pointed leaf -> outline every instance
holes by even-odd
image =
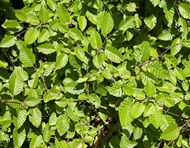
[[[31,28],[28,30],[27,31],[24,36],[24,40],[26,44],[31,44],[35,42],[38,37],[40,33],[39,30],[38,30],[35,28]]]
[[[41,8],[39,12],[39,17],[42,23],[46,23],[49,19],[49,14],[48,9],[43,6],[41,6]]]
[[[14,146],[19,148],[22,147],[22,146],[24,142],[26,137],[26,133],[25,129],[19,130],[17,132],[17,129],[14,129],[13,132],[13,138]]]
[[[187,19],[190,19],[190,4],[186,3],[180,3],[178,6],[179,11],[182,16],[183,17]]]
[[[58,3],[58,16],[61,22],[64,24],[70,21],[70,15],[68,11],[63,5],[62,3]]]
[[[61,115],[57,118],[56,127],[59,134],[61,136],[66,133],[70,126],[69,122],[70,124],[70,119],[68,118],[66,114],[63,114]]]
[[[151,30],[155,27],[157,22],[157,18],[153,15],[150,16],[144,19],[145,24],[146,24],[149,29],[150,30]]]
[[[145,107],[143,103],[136,103],[138,104],[134,104],[132,107],[131,116],[135,119],[142,115],[144,111]]]
[[[102,41],[100,36],[98,32],[97,31],[93,31],[90,38],[90,42],[92,47],[96,49],[100,49],[102,45]]]
[[[101,32],[103,36],[105,36],[111,32],[114,27],[114,23],[113,19],[109,13],[107,13],[104,18],[104,21],[101,25],[101,31],[103,32]]]
[[[42,44],[36,48],[41,52],[45,54],[50,54],[56,51],[54,46],[52,44],[44,43],[46,44]]]
[[[123,58],[120,52],[115,48],[111,46],[107,46],[105,52],[105,56],[110,60],[116,63],[121,63],[119,62],[123,61]]]
[[[82,32],[86,27],[87,25],[87,21],[85,17],[83,16],[81,16],[78,18],[79,26]]]
[[[162,139],[170,141],[170,140],[174,140],[178,138],[179,134],[179,131],[178,126],[176,123],[172,124],[166,128],[166,131],[165,129],[161,136]]]
[[[59,54],[61,55],[57,55],[56,60],[55,67],[56,69],[60,69],[64,67],[67,63],[68,62],[68,58],[67,54],[63,53]]]
[[[156,88],[154,84],[150,81],[148,81],[145,86],[145,92],[148,97],[153,97],[156,92]]]
[[[37,129],[40,125],[42,120],[42,115],[41,111],[37,108],[33,108],[29,110],[29,120]]]
[[[75,48],[74,50],[75,54],[78,58],[79,59],[82,61],[84,61],[85,57],[85,53],[83,49],[81,48]]]
[[[9,36],[5,36],[0,43],[0,47],[2,48],[6,48],[10,47],[14,45],[16,40],[16,37],[11,35],[7,35]]]

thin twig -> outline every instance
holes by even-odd
[[[161,54],[159,56],[152,59],[143,63],[138,66],[139,68],[157,59],[161,57],[164,57],[162,56],[172,48],[178,45],[180,45],[180,43],[175,44],[177,45],[171,46],[167,49]]]
[[[164,148],[167,148],[173,141],[172,139]]]
[[[24,104],[25,102],[16,101],[14,100],[0,100],[0,102],[9,103],[13,103]]]

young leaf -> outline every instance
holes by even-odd
[[[182,48],[182,44],[181,44],[178,43],[180,43],[180,39],[178,38],[176,38],[172,43],[171,48],[172,46],[171,51],[171,55],[173,56],[177,54],[181,49]],[[180,44],[179,45],[178,45],[176,44]],[[172,47],[173,46],[175,47]]]
[[[145,92],[148,97],[150,97],[154,96],[154,95],[156,92],[156,88],[154,84],[150,81],[148,81],[145,86]]]
[[[26,120],[28,114],[27,113],[25,109],[21,110],[18,110],[17,113],[16,117],[15,115],[13,119],[14,125],[17,130],[22,126],[23,126],[23,125]]]
[[[145,107],[144,114],[144,115],[142,116],[147,117],[151,115],[154,114],[156,108],[155,107],[152,103],[150,103]]]
[[[180,3],[178,6],[179,11],[182,16],[183,17],[187,19],[190,19],[190,4],[186,3]]]
[[[186,76],[182,69],[181,69],[177,67],[174,69],[175,74],[179,80],[185,80],[186,78]]]
[[[68,62],[68,58],[67,54],[63,53],[62,53],[58,55],[57,54],[55,66],[56,69],[60,69],[64,67],[67,63]]]
[[[93,63],[96,67],[97,68],[99,69],[101,67],[104,60],[105,59],[101,56],[103,55],[98,55],[93,58]]]
[[[74,50],[75,54],[78,58],[79,59],[82,61],[84,61],[85,57],[85,53],[83,49],[79,48],[75,48]]]
[[[23,144],[25,140],[26,136],[26,130],[24,129],[17,130],[16,127],[13,131],[13,138],[14,146],[19,148],[22,147]]]
[[[143,103],[136,103],[138,104],[134,104],[132,107],[131,116],[135,119],[142,115],[144,111],[145,107]]]
[[[79,26],[82,32],[86,27],[87,25],[87,21],[85,17],[83,16],[79,16],[78,18]]]
[[[102,45],[102,41],[100,36],[98,32],[97,31],[93,31],[90,38],[90,42],[92,47],[96,49],[100,49]]]
[[[136,140],[140,138],[142,136],[143,132],[142,128],[137,127],[134,131],[134,139]]]
[[[146,24],[149,29],[150,30],[151,30],[155,27],[157,22],[157,18],[152,14],[152,15],[144,19],[145,24]]]
[[[17,38],[15,36],[9,35],[7,37],[6,35],[0,43],[0,47],[2,48],[6,48],[10,47],[14,45]]]
[[[179,134],[179,129],[177,124],[176,123],[172,124],[166,128],[166,131],[165,129],[161,136],[162,139],[170,141],[170,140],[174,140],[178,138]]]
[[[26,44],[31,44],[35,42],[38,37],[40,33],[38,29],[34,28],[30,28],[29,31],[28,29],[24,36],[24,40]]]
[[[50,36],[50,34],[48,30],[47,29],[43,29],[40,33],[40,34],[38,38],[38,43],[41,43],[48,40]]]
[[[37,129],[40,125],[42,120],[42,115],[41,111],[37,108],[33,108],[29,110],[29,120]]]
[[[29,49],[27,47],[23,47],[19,49],[20,51],[20,53],[19,58],[25,67],[32,67],[34,64],[36,60],[35,57],[34,53]]]
[[[152,123],[154,126],[154,127],[158,129],[158,128],[161,124],[162,120],[162,115],[160,110],[157,110],[153,115],[149,116],[149,120],[151,124]]]
[[[101,32],[103,36],[107,36],[107,34],[109,34],[112,30],[114,27],[114,22],[112,16],[108,13],[107,13],[104,18],[104,20],[102,24],[101,25]]]
[[[41,6],[41,8],[39,12],[39,17],[42,23],[46,23],[49,19],[49,14],[48,9],[43,6]]]
[[[70,15],[67,9],[64,7],[62,3],[58,3],[58,11],[57,9],[58,13],[58,16],[60,20],[63,24],[68,23],[70,20]]]
[[[127,31],[126,30],[133,27],[134,26],[133,21],[134,21],[134,17],[132,16],[131,16],[126,19],[128,20],[122,20],[119,26],[119,30]]]
[[[18,72],[18,68],[15,68],[9,79],[9,89],[12,94],[13,95],[17,95],[21,92],[23,88],[23,83],[24,85],[23,80],[21,76],[19,70]]]
[[[56,51],[54,46],[52,44],[46,43],[44,44],[42,44],[36,48],[41,52],[45,54],[50,54]]]
[[[26,100],[26,104],[31,107],[33,107],[37,105],[41,102],[39,98],[31,97],[27,97]]]
[[[121,54],[117,49],[112,46],[107,46],[105,52],[105,56],[110,60],[116,63],[121,63],[119,62],[123,61],[123,58]]]
[[[70,126],[70,120],[67,116],[66,114],[63,114],[61,115],[57,118],[56,127],[59,134],[61,136],[66,133]]]
[[[55,0],[47,0],[47,4],[54,12],[56,10],[57,6],[57,4]]]

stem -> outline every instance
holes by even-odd
[[[157,59],[161,57],[164,57],[162,56],[172,48],[178,45],[180,45],[180,43],[175,44],[177,45],[171,46],[167,49],[161,54],[157,57],[154,58],[148,61],[143,63],[138,66],[139,68]]]
[[[13,103],[24,104],[24,102],[21,102],[13,100],[0,100],[0,102],[9,103]]]

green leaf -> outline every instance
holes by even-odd
[[[10,31],[17,32],[22,30],[24,28],[22,27],[21,27],[19,23],[15,20],[6,20],[2,25],[2,27]]]
[[[42,23],[46,23],[49,19],[49,14],[48,9],[43,6],[41,6],[41,8],[39,12],[39,17]]]
[[[61,115],[57,118],[56,127],[59,134],[61,136],[66,133],[70,126],[70,120],[67,116],[66,114],[63,114]]]
[[[102,55],[98,55],[93,58],[93,63],[96,67],[97,68],[99,69],[101,67],[104,60],[103,56]]]
[[[32,67],[34,64],[36,60],[35,57],[34,53],[29,49],[27,47],[23,47],[19,49],[20,51],[20,53],[19,58],[25,67]]]
[[[21,129],[17,131],[17,129],[14,129],[13,132],[13,138],[14,146],[19,148],[22,147],[23,144],[25,140],[26,136],[26,130],[24,129],[21,130]]]
[[[150,30],[151,30],[155,27],[157,22],[157,18],[152,14],[152,15],[144,19],[145,24],[146,24],[149,29]]]
[[[83,30],[84,32],[84,28],[85,29],[87,25],[87,21],[85,17],[83,16],[79,16],[78,18],[79,26],[82,32]]]
[[[134,19],[134,18],[135,17],[131,16],[129,17],[125,20],[122,20],[119,26],[119,30],[121,30],[125,31],[130,28],[133,28],[134,24],[133,25]]]
[[[160,126],[162,122],[162,115],[160,110],[156,110],[156,111],[153,115],[149,116],[149,120],[151,124],[152,123],[154,126],[154,127],[158,129],[159,125]]]
[[[92,47],[96,49],[100,49],[102,45],[102,41],[100,36],[98,32],[97,31],[93,31],[90,38],[90,42]]]
[[[135,12],[137,7],[135,3],[130,3],[126,5],[127,7],[126,6],[127,11],[131,12]]]
[[[83,85],[76,82],[70,82],[64,85],[66,86],[64,87],[66,91],[72,94],[76,94],[77,95],[81,94],[84,90],[83,86],[81,86]]]
[[[58,11],[57,9],[58,13],[57,11],[58,15],[58,16],[60,20],[63,24],[68,23],[70,20],[70,15],[68,11],[63,5],[62,3],[58,3]]]
[[[180,3],[178,6],[179,11],[182,17],[187,18],[185,19],[190,19],[190,4],[184,3]]]
[[[182,69],[181,69],[177,67],[174,69],[175,74],[179,80],[185,80],[186,78],[186,76]]]
[[[137,127],[134,131],[134,139],[136,140],[140,138],[142,136],[143,132],[142,128]]]
[[[144,90],[145,88],[145,92],[148,97],[153,97],[154,96],[156,92],[156,88],[154,84],[150,81],[149,80],[146,84]]]
[[[2,48],[6,48],[10,47],[14,45],[17,38],[15,36],[9,35],[7,36],[5,36],[0,43],[0,47]]]
[[[12,95],[18,95],[23,89],[23,83],[24,85],[23,80],[21,76],[19,70],[18,72],[18,67],[16,67],[11,75],[9,79],[9,89]]]
[[[75,54],[79,60],[80,59],[82,61],[84,61],[85,57],[85,53],[83,49],[81,48],[75,48],[74,50]]]
[[[114,22],[112,16],[108,13],[107,13],[104,18],[104,20],[102,24],[101,25],[101,32],[103,36],[107,36],[107,34],[108,34],[113,30],[114,26]]]
[[[15,128],[18,129],[22,126],[23,126],[23,125],[26,120],[28,114],[27,114],[26,110],[22,109],[24,110],[19,110],[16,112],[16,116],[14,116],[13,120]]]
[[[38,43],[41,43],[48,40],[50,36],[50,34],[48,30],[47,29],[43,29],[40,33],[40,34],[38,38]]]
[[[117,49],[112,46],[107,46],[105,52],[105,56],[110,60],[116,63],[121,63],[119,62],[123,61],[123,58],[121,54]]]
[[[26,21],[27,19],[27,13],[22,10],[15,10],[15,14],[17,18],[21,21]]]
[[[122,84],[123,83],[119,81],[114,83],[113,82],[113,86],[108,88],[109,93],[114,96],[119,97],[121,97],[123,93],[121,88]]]
[[[78,122],[79,121],[78,112],[79,111],[76,111],[72,108],[69,106],[68,106],[66,111],[68,116],[72,119],[70,120],[76,121],[74,122]]]
[[[38,148],[36,147],[41,146],[42,143],[44,142],[42,137],[40,134],[39,136],[35,135],[32,137],[32,139],[30,143],[30,148]]]
[[[56,51],[55,47],[51,44],[48,43],[42,44],[36,48],[41,52],[45,54],[50,54]]]
[[[28,113],[29,113],[29,120],[37,129],[40,125],[42,120],[42,115],[41,111],[37,108],[33,108],[31,109],[30,109]]]
[[[158,39],[165,41],[169,41],[173,39],[173,35],[171,33],[171,29],[170,28],[165,30],[164,31],[163,29],[162,34],[161,33],[158,37]]]
[[[126,84],[125,83],[122,87],[123,92],[127,95],[133,95],[134,91],[133,93],[134,90],[133,87],[129,86],[131,85]]]
[[[160,1],[161,0],[150,0],[151,2],[154,6],[154,7],[157,6]]]
[[[31,44],[35,42],[38,37],[40,33],[40,31],[38,29],[34,28],[29,28],[31,29],[27,30],[24,36],[24,40],[26,44]]]
[[[57,54],[55,66],[56,69],[60,69],[64,67],[65,67],[65,66],[68,62],[68,58],[67,54],[63,53],[62,53],[58,55]]]
[[[182,44],[180,44],[178,43],[180,43],[181,42],[179,38],[176,38],[172,43],[171,47],[173,48],[169,49],[171,50],[171,55],[173,56],[177,54],[181,49],[182,48]],[[179,44],[178,46],[177,44],[178,44]],[[172,47],[173,45],[174,47]]]
[[[179,135],[179,129],[177,124],[175,123],[173,124],[172,124],[165,129],[167,130],[164,130],[163,134],[162,132],[161,138],[168,141],[177,139]]]
[[[128,137],[126,135],[122,135],[121,140],[119,146],[120,144],[120,148],[127,148],[125,147],[130,148],[131,148],[135,147],[138,143],[135,141],[130,141]]]
[[[145,108],[143,116],[146,117],[150,116],[150,115],[154,114],[155,110],[156,110],[155,106],[151,103],[149,103]]]
[[[26,100],[26,104],[31,107],[33,107],[37,105],[41,102],[39,98],[31,97],[27,97]]]
[[[55,0],[47,0],[47,4],[54,12],[56,10],[57,6],[57,4]]]
[[[145,109],[145,107],[143,103],[137,103],[132,106],[131,116],[135,119],[142,115]]]

